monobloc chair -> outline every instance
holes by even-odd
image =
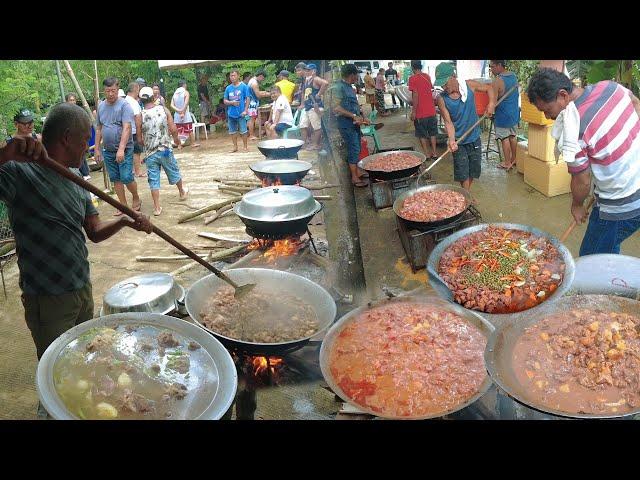
[[[205,123],[201,122],[197,122],[195,117],[193,113],[189,112],[190,115],[192,120],[195,136],[196,142],[199,138],[199,128],[203,128],[204,130],[205,135],[205,139],[209,140],[208,139],[207,127]]]
[[[296,112],[293,119],[293,123],[292,127],[287,128],[283,133],[283,139],[287,139],[290,132],[298,132],[300,129],[299,124],[302,110],[296,110]]]
[[[369,136],[373,137],[375,150],[374,154],[375,153],[381,150],[380,141],[377,132],[373,123],[377,116],[377,110],[373,110],[369,115],[369,119],[372,124],[370,125],[365,125],[361,126],[361,132],[363,136]]]

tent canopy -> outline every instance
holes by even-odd
[[[171,70],[175,69],[188,68],[200,66],[204,66],[217,65],[226,62],[226,60],[158,60],[158,65],[159,69],[164,70]]]

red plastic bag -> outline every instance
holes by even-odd
[[[359,160],[361,160],[369,155],[368,145],[365,137],[361,135],[361,148],[359,158]]]

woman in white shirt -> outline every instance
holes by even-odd
[[[270,118],[265,124],[268,136],[271,139],[278,139],[286,129],[292,127],[293,123],[293,116],[290,104],[286,96],[281,93],[281,89],[275,84],[270,90],[271,98],[273,102]]]

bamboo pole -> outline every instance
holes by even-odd
[[[207,232],[200,232],[196,234],[201,237],[216,241],[223,241],[237,243],[248,243],[252,240],[250,238],[242,239],[237,239]]]
[[[253,180],[234,179],[224,178],[213,178],[213,181],[216,182],[227,184],[240,184],[255,185],[260,186],[261,182]]]
[[[214,221],[219,218],[226,212],[232,209],[234,205],[230,204],[223,207],[222,208],[215,211],[214,214],[208,217],[205,217],[204,222],[206,224],[208,224]]]
[[[60,67],[59,60],[55,60],[56,69],[56,73],[58,78],[59,85],[61,96],[61,102],[65,102],[65,95]]]
[[[82,91],[68,60],[63,60],[64,65],[71,80],[74,86],[77,91],[82,103],[83,107],[88,113],[91,119],[93,115],[91,110]]]
[[[194,218],[210,211],[219,209],[231,203],[241,200],[243,198],[240,196],[234,196],[234,197],[215,203],[184,215],[178,219],[178,223],[183,223]]]
[[[172,256],[136,256],[135,259],[138,262],[165,262],[178,261],[187,259],[191,258],[185,255],[174,255]],[[198,254],[199,257],[204,258],[208,256],[208,254]]]

